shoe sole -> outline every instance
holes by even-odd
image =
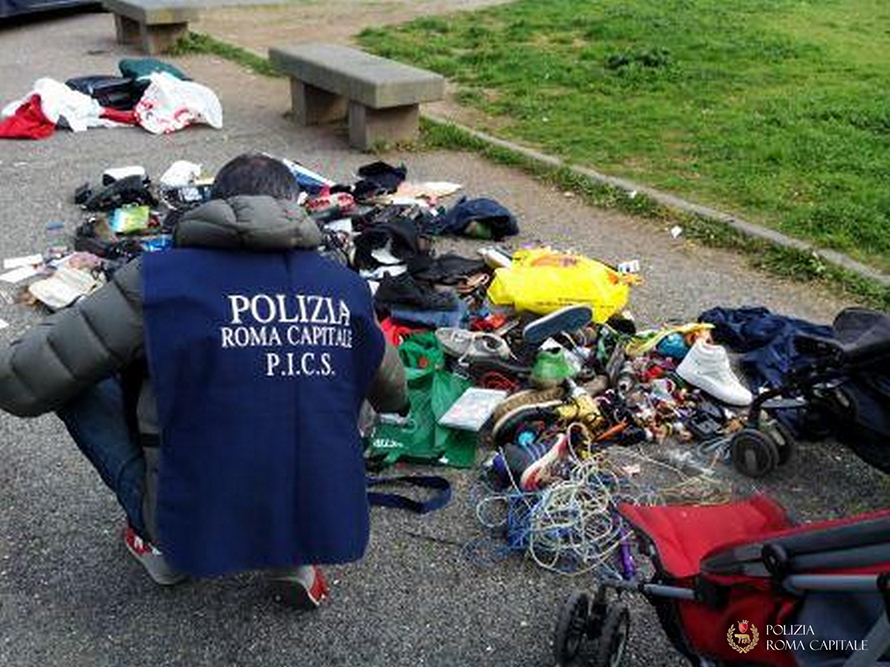
[[[704,375],[700,374],[695,370],[691,371],[681,366],[677,368],[676,373],[684,382],[706,393],[718,401],[725,404],[735,407],[745,407],[751,404],[753,397],[749,390],[745,389],[748,393],[737,398],[728,394],[726,388],[730,382],[720,383]]]
[[[511,375],[521,379],[526,378],[531,374],[532,367],[514,364],[496,357],[480,358],[475,358],[465,357],[458,362],[461,367],[476,381],[488,372],[495,372],[510,376]]]
[[[519,408],[532,405],[549,404],[555,401],[560,402],[566,397],[566,393],[562,386],[541,390],[528,389],[517,392],[508,397],[497,406],[492,415],[492,421],[496,422],[509,413]]]
[[[552,335],[562,332],[573,332],[590,323],[593,317],[593,310],[587,305],[576,305],[557,310],[534,321],[525,326],[522,333],[523,339],[526,343],[534,345],[543,342]]]

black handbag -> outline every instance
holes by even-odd
[[[132,110],[140,99],[145,87],[135,83],[134,79],[129,78],[103,75],[95,75],[72,78],[66,81],[66,85],[75,90],[96,99],[101,106],[119,110]]]

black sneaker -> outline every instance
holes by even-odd
[[[389,309],[403,307],[437,311],[454,311],[457,307],[457,300],[455,294],[438,292],[419,283],[407,272],[395,277],[387,275],[381,281],[374,296],[375,304],[380,307]]]
[[[320,568],[315,565],[304,565],[275,575],[273,579],[274,595],[277,600],[294,609],[309,611],[316,609],[329,594],[329,587]]]

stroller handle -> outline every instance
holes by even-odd
[[[882,574],[870,575],[790,575],[783,581],[783,585],[792,592],[801,591],[847,592],[872,592],[877,591],[887,594],[887,578],[890,572]]]

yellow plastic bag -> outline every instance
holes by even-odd
[[[620,273],[603,263],[580,255],[560,253],[548,248],[536,248],[514,252],[510,268],[496,269],[494,279],[488,290],[488,297],[495,305],[511,305],[516,309],[542,314],[549,313],[569,305],[586,304],[592,306],[594,322],[602,323],[625,306],[629,296],[630,285],[640,281],[636,275]]]

